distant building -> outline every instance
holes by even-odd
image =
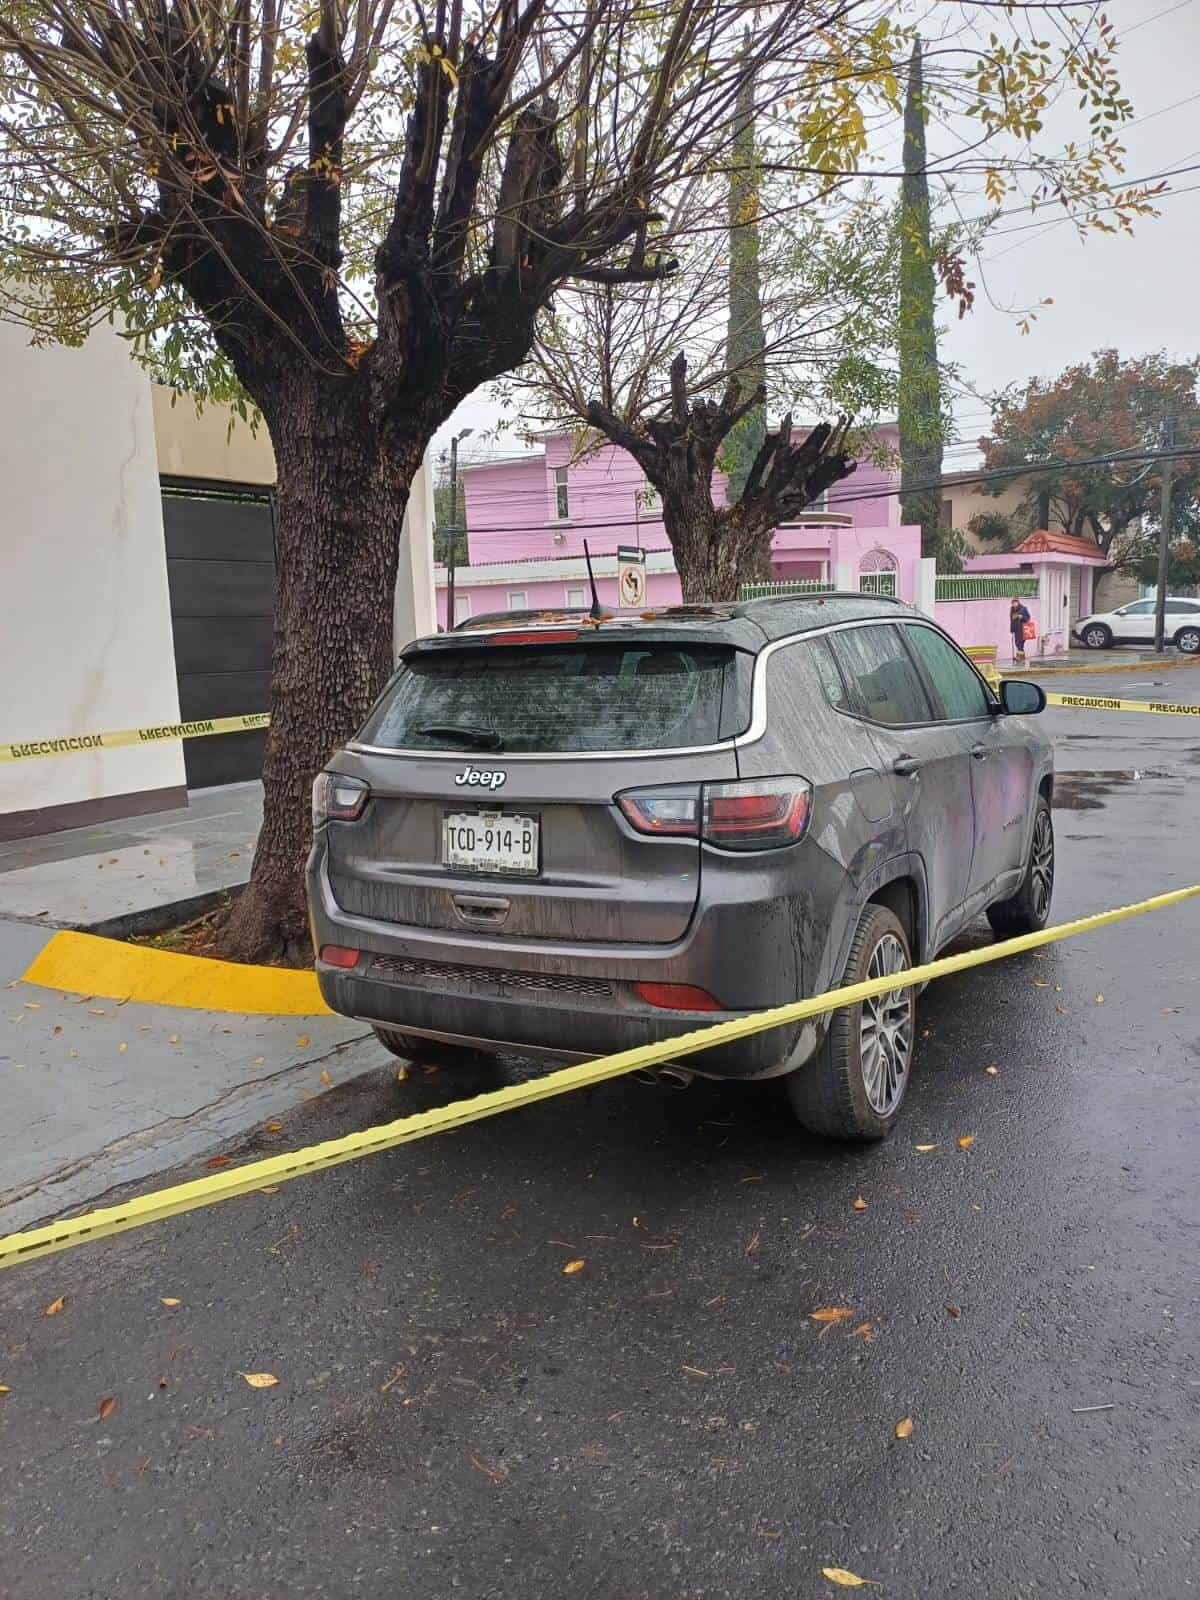
[[[575,434],[562,432],[543,435],[541,450],[461,467],[469,564],[456,570],[456,621],[490,612],[582,605],[588,597],[584,541],[589,545],[602,602],[616,605],[616,552],[618,545],[636,545],[647,551],[648,601],[655,606],[679,601],[680,589],[657,495],[632,455],[605,440],[580,452]],[[914,594],[920,549],[919,529],[900,525],[895,473],[863,461],[854,473],[795,521],[779,527],[772,540],[772,578],[777,581],[817,580],[857,589],[867,574],[868,584],[908,598]],[[446,571],[438,568],[439,617],[446,622]],[[725,477],[714,474],[714,499],[725,504]],[[893,426],[879,430],[882,440],[895,450],[898,436]]]

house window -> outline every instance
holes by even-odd
[[[644,478],[637,494],[638,504],[641,510],[656,513],[661,510],[661,500],[658,490],[649,480]]]
[[[565,603],[568,608],[582,609],[587,605],[586,592],[584,586],[567,586],[565,593]]]
[[[953,527],[953,502],[948,499],[941,500],[940,515],[940,524],[941,528],[948,530]]]
[[[821,514],[829,511],[829,491],[827,487],[804,508],[806,513]]]
[[[455,624],[471,618],[471,598],[469,594],[462,594],[456,590],[454,608],[455,614],[454,618]]]
[[[509,590],[508,595],[508,610],[513,611],[523,611],[528,609],[527,598],[527,591],[521,590]]]
[[[569,519],[568,468],[564,466],[554,469],[555,505],[555,514],[557,519],[564,520]]]

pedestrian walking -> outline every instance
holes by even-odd
[[[1013,640],[1014,658],[1019,661],[1025,661],[1025,648],[1027,636],[1026,627],[1031,621],[1030,613],[1018,597],[1014,596],[1010,608],[1010,629]]]

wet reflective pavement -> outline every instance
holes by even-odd
[[[1200,1486],[1200,1033],[1196,998],[1200,907],[1190,905],[936,984],[920,1000],[921,1052],[902,1127],[884,1147],[835,1147],[797,1132],[778,1089],[699,1084],[684,1093],[622,1081],[0,1276],[0,1595],[12,1600],[48,1596],[369,1596],[826,1597],[822,1566],[848,1567],[894,1598],[1186,1595],[1200,1582],[1196,1508]],[[1092,802],[1058,808],[1057,921],[1197,880],[1196,729],[1149,716],[1052,711],[1065,792]],[[363,1076],[251,1139],[246,1149],[291,1148],[482,1086],[416,1072],[398,1086],[388,1071]],[[245,1372],[278,1376],[271,1388],[248,1387]]]

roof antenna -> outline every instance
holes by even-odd
[[[600,604],[587,540],[583,539],[583,545],[592,599],[589,615],[594,622],[602,621],[605,614]]]

